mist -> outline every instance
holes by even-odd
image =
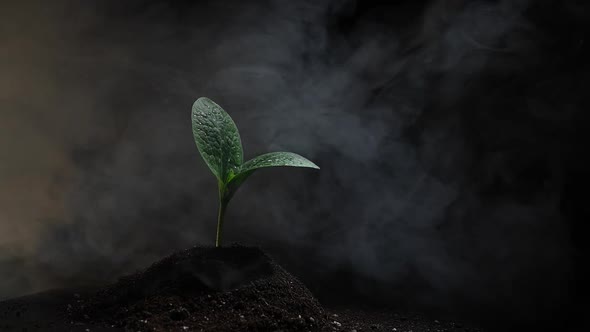
[[[556,37],[546,33],[532,1],[433,1],[370,6],[360,1],[179,2],[171,4],[155,1],[102,2],[92,5],[63,0],[47,5],[26,0],[2,5],[0,68],[0,299],[73,284],[111,281],[180,248],[213,243],[217,200],[215,181],[198,154],[190,128],[190,107],[196,98],[207,95],[230,114],[240,129],[246,160],[264,151],[295,151],[320,165],[321,171],[285,169],[264,170],[252,176],[230,203],[225,229],[226,241],[263,246],[317,289],[344,269],[379,286],[353,283],[356,292],[388,302],[402,301],[449,310],[466,310],[472,306],[529,320],[568,302],[573,272],[571,230],[562,210],[569,161],[577,152],[571,134],[582,109],[578,94],[588,71],[570,77],[557,71],[579,55],[580,41],[573,40],[555,54],[545,51]],[[561,14],[584,22],[577,8],[565,7]],[[548,307],[539,306],[539,289]]]

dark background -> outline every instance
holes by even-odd
[[[584,267],[587,261],[589,157],[587,152],[590,6],[587,1],[349,1],[104,1],[88,2],[62,0],[50,2],[2,1],[0,13],[0,299],[55,287],[111,281],[177,249],[214,242],[217,185],[194,147],[189,121],[190,107],[197,97],[209,96],[228,111],[239,126],[247,159],[265,151],[282,150],[297,152],[316,162],[322,170],[276,169],[261,171],[248,181],[231,202],[226,223],[226,241],[262,246],[308,285],[323,302],[332,305],[368,305],[420,311],[488,324],[566,328],[584,319],[583,305],[587,288]]]

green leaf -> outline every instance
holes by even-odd
[[[318,169],[320,168],[315,164],[309,160],[297,154],[289,152],[271,152],[256,157],[244,163],[240,169],[240,173],[251,171],[261,168],[268,167],[286,166],[291,167],[302,167]]]
[[[243,161],[243,151],[241,141],[237,127],[229,115],[216,103],[205,97],[201,97],[195,101],[192,107],[191,119],[192,121],[192,129],[195,142],[202,157],[210,169],[218,179],[226,184],[232,176],[238,173]]]
[[[289,152],[271,152],[256,157],[248,161],[242,165],[238,173],[231,177],[228,182],[227,189],[228,199],[231,199],[242,183],[256,170],[260,168],[271,167],[279,167],[283,166],[292,167],[302,167],[320,169],[317,165],[305,158],[297,154]]]

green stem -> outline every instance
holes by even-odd
[[[223,221],[228,200],[225,198],[226,194],[226,190],[225,185],[219,183],[219,205],[218,214],[217,227],[215,247],[221,247],[222,237]]]

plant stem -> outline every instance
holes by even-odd
[[[219,182],[219,205],[218,214],[217,227],[215,247],[221,247],[222,238],[223,220],[226,208],[228,201],[225,197],[226,190],[225,185]]]

